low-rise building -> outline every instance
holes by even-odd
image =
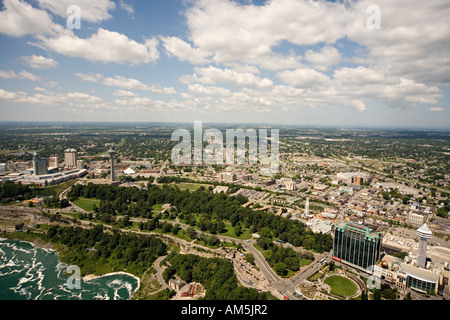
[[[407,223],[417,226],[419,226],[423,225],[426,221],[426,216],[422,214],[411,212],[408,214]]]

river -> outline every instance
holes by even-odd
[[[127,273],[113,273],[87,280],[76,278],[76,273],[68,272],[68,265],[60,261],[56,251],[51,249],[39,248],[29,242],[0,238],[0,300],[129,300],[139,287],[139,278]]]

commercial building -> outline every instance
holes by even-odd
[[[13,181],[18,182],[24,184],[37,184],[43,186],[55,185],[67,181],[84,176],[88,173],[86,169],[79,170],[77,169],[68,171],[55,173],[51,174],[35,175],[22,175],[18,177]]]
[[[305,224],[309,227],[310,227],[313,232],[316,233],[328,234],[331,233],[332,226],[332,222],[330,221],[326,221],[321,219],[315,218],[311,219]]]
[[[408,215],[407,222],[410,224],[414,225],[419,226],[423,225],[426,221],[426,216],[424,215],[411,212]]]
[[[58,164],[59,160],[57,155],[53,155],[49,157],[49,167],[58,167]]]
[[[42,158],[40,158],[39,153],[35,152],[33,156],[33,163],[34,171],[34,175],[38,176],[40,175],[44,175],[48,174],[48,159]]]
[[[218,181],[221,182],[232,183],[237,181],[237,177],[235,173],[229,172],[222,172],[224,173],[220,173],[218,177]]]
[[[373,233],[371,229],[365,226],[352,223],[348,221],[334,225],[334,240],[333,259],[344,263],[364,271],[370,273],[369,267],[374,266],[379,260],[381,255],[382,237],[382,233]]]
[[[345,193],[347,193],[351,195],[353,195],[354,191],[355,190],[351,187],[347,186],[341,186],[339,189],[339,194],[342,195]]]
[[[292,191],[296,190],[296,183],[291,179],[287,179],[289,180],[285,180],[285,187],[287,191]]]
[[[401,289],[405,289],[409,288],[420,293],[429,294],[441,294],[437,289],[445,287],[444,278],[444,270],[440,268],[424,269],[413,265],[411,259],[407,257],[404,262],[403,260],[386,254],[382,258],[379,264],[374,267],[374,275],[392,284]]]
[[[78,158],[77,151],[74,149],[66,149],[64,153],[65,167],[70,169],[73,168],[77,168],[77,164]]]
[[[83,169],[87,166],[86,165],[84,160],[77,160],[77,169]]]
[[[370,178],[367,174],[360,172],[345,172],[343,173],[337,173],[336,178],[338,180],[340,180],[348,184],[352,184],[361,185],[366,181],[371,179]]]
[[[429,270],[418,268],[409,264],[401,263],[399,271],[407,275],[407,287],[419,292],[424,293],[430,293],[437,294],[438,287],[439,283],[440,275]]]

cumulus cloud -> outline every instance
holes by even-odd
[[[100,28],[96,33],[85,39],[72,35],[64,35],[54,38],[41,38],[40,46],[46,49],[51,50],[64,55],[72,57],[84,58],[94,62],[113,62],[121,64],[128,63],[133,66],[144,63],[155,61],[159,58],[158,46],[159,42],[156,38],[152,38],[140,43],[134,40],[130,39],[125,35],[120,33]]]
[[[103,78],[103,75],[96,73],[91,74],[75,73],[75,75],[82,79],[84,81],[92,82],[96,83],[97,82]]]
[[[58,64],[54,59],[43,57],[45,56],[38,56],[33,54],[32,56],[25,56],[21,57],[22,61],[23,61],[32,68],[37,69],[44,69],[56,67]]]
[[[0,32],[9,36],[16,37],[20,37],[28,34],[35,35],[53,35],[65,32],[63,27],[53,22],[50,16],[46,11],[35,8],[23,1],[17,0],[4,0],[3,4],[4,6],[4,10],[0,12]]]
[[[306,68],[297,69],[292,71],[290,70],[286,70],[278,73],[277,76],[286,83],[298,88],[311,87],[322,86],[330,84],[330,79],[325,75],[312,69]]]
[[[346,9],[340,4],[321,1],[316,2],[291,0],[271,1],[260,6],[254,5],[242,5],[233,1],[207,0],[199,0],[186,13],[190,39],[195,46],[213,55],[214,62],[225,63],[236,60],[251,63],[263,57],[269,57],[274,54],[272,49],[284,40],[297,45],[311,45],[319,43],[332,43],[345,35]]]
[[[35,104],[40,105],[61,105],[66,103],[70,103],[71,105],[88,104],[93,104],[101,102],[103,99],[95,96],[80,92],[58,93],[45,91],[41,90],[36,90],[39,92],[44,92],[31,95],[24,92],[20,91],[13,92],[0,89],[0,100],[6,100],[15,103]]]
[[[115,3],[111,0],[79,0],[75,1],[71,0],[38,0],[39,6],[44,9],[46,9],[59,16],[67,19],[67,8],[72,5],[77,5],[80,9],[81,21],[98,22],[106,20],[112,17],[109,12],[115,8]]]
[[[315,52],[311,50],[307,50],[305,53],[305,60],[312,64],[316,68],[320,70],[327,70],[331,66],[336,65],[341,61],[341,56],[339,52],[335,47],[331,46],[324,46],[320,52]]]
[[[158,46],[160,42],[155,38],[146,39],[142,43],[132,39],[121,33],[100,28],[88,38],[81,38],[77,36],[69,29],[54,22],[47,10],[58,16],[67,17],[67,6],[74,4],[71,0],[54,1],[50,0],[39,0],[40,10],[21,0],[4,0],[4,10],[0,12],[0,33],[15,37],[30,35],[34,36],[37,41],[31,43],[45,50],[56,52],[66,56],[86,59],[95,62],[112,62],[121,64],[128,63],[133,66],[158,60],[159,56]],[[75,3],[81,8],[81,21],[98,22],[111,18],[109,11],[115,8],[115,2],[108,0],[83,0]],[[46,63],[52,63],[49,59]],[[41,62],[45,61],[41,57]]]
[[[267,78],[262,78],[257,76],[250,72],[240,72],[232,69],[226,68],[218,68],[211,65],[203,68],[197,67],[194,69],[196,73],[193,76],[184,78],[185,81],[193,81],[197,80],[203,83],[211,84],[219,82],[231,84],[237,87],[245,87],[247,86],[261,88],[267,88],[273,86],[273,81]],[[200,77],[199,79],[198,74]]]
[[[176,92],[174,88],[170,87],[163,87],[159,85],[147,85],[143,83],[136,79],[123,77],[124,76],[116,76],[114,77],[108,77],[103,80],[102,83],[107,86],[111,86],[118,87],[131,90],[143,90],[158,93],[175,94]]]
[[[192,64],[198,65],[199,64],[204,64],[208,62],[207,58],[208,54],[204,52],[197,48],[193,48],[190,44],[176,37],[161,37],[161,40],[166,51],[169,56],[173,56],[177,57],[180,61],[186,61]]]
[[[34,74],[30,73],[26,71],[25,70],[18,73],[13,72],[15,71],[10,71],[0,70],[0,78],[7,79],[12,79],[16,78],[17,79],[27,79],[33,81],[38,81],[42,80],[42,78]]]
[[[431,107],[427,110],[434,112],[439,112],[444,111],[444,108],[438,107]]]

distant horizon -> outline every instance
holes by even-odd
[[[241,125],[257,127],[258,126],[273,126],[301,128],[322,129],[356,130],[372,129],[387,130],[428,131],[450,131],[450,126],[446,128],[444,127],[413,127],[403,126],[405,127],[397,126],[361,126],[339,125],[313,125],[297,124],[275,123],[262,122],[258,123],[254,122],[216,122],[206,121],[202,124],[209,125],[221,125],[219,126],[229,125],[236,126]],[[153,122],[145,121],[71,121],[61,120],[42,121],[22,120],[18,121],[14,120],[0,120],[0,125],[7,124],[64,124],[69,124],[73,125],[80,124],[114,124],[118,125],[123,124],[156,124],[160,125],[164,124],[173,125],[194,125],[194,121],[151,121]]]

